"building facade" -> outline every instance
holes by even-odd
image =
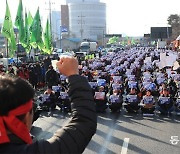
[[[52,30],[52,36],[54,41],[61,39],[60,38],[61,33],[60,32],[61,26],[60,28],[61,22],[61,12],[59,11],[52,11],[52,16],[51,14],[52,21],[51,19],[52,24],[51,22],[52,28],[51,26]]]
[[[85,39],[96,40],[94,41],[102,40],[104,35],[106,32],[106,4],[104,3],[102,3],[98,0],[66,0],[67,3],[69,11],[69,28],[70,36],[80,38],[81,40]]]

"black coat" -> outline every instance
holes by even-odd
[[[95,108],[95,103],[94,103],[92,94],[91,89],[86,79],[85,78],[78,75],[74,75],[69,77],[69,95],[72,101],[72,118],[68,124],[64,127],[56,132],[53,137],[48,140],[41,140],[37,141],[30,145],[25,144],[21,140],[16,137],[12,137],[11,139],[11,143],[5,144],[0,145],[0,153],[3,154],[7,153],[10,154],[35,154],[44,153],[48,154],[69,153],[82,153],[88,144],[94,134],[95,134],[97,125],[97,118]]]
[[[47,83],[49,86],[53,86],[57,85],[58,81],[58,79],[59,79],[56,71],[52,69],[51,69],[47,71],[45,77],[45,79]]]

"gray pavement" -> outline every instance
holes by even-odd
[[[145,117],[141,114],[129,114],[124,111],[117,113],[112,113],[108,110],[104,113],[98,114],[98,119],[97,132],[93,137],[91,141],[84,152],[84,154],[91,154],[95,153],[102,154],[109,154],[118,153],[126,154],[124,153],[133,154],[139,153],[142,154],[180,154],[180,142],[175,145],[171,144],[170,139],[171,141],[171,136],[178,136],[179,141],[180,139],[180,116],[172,115],[170,117],[164,116],[157,114],[152,117]],[[34,126],[32,130],[32,134],[36,136],[37,139],[46,139],[50,138],[57,129],[69,122],[70,114],[63,113],[58,110],[51,113],[43,112],[38,120],[34,122]]]

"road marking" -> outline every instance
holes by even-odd
[[[127,154],[128,147],[129,139],[130,138],[124,138],[123,146],[122,147],[121,154]]]

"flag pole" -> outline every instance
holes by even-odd
[[[6,57],[9,58],[8,51],[9,50],[8,47],[8,39],[6,39]]]
[[[8,60],[9,57],[9,53],[8,55],[9,51],[8,44],[8,39],[6,39],[6,55],[7,59],[6,57],[7,61],[7,67],[6,65],[7,69],[6,71],[8,71],[9,59]]]

